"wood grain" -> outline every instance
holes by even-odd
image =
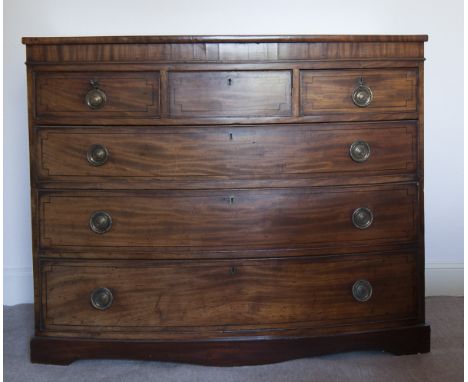
[[[23,38],[23,43],[27,44],[27,60],[29,64],[49,62],[53,63],[78,61],[83,62],[169,62],[196,61],[200,62],[227,61],[235,61],[310,60],[328,60],[384,58],[391,58],[421,60],[423,56],[422,41],[427,40],[427,36],[345,36],[284,36],[192,36],[141,36],[121,37],[56,38]]]
[[[47,286],[43,293],[44,319],[46,329],[63,326],[99,326],[102,338],[108,332],[135,326],[165,327],[183,331],[183,327],[193,327],[222,326],[228,328],[238,326],[237,330],[242,330],[242,325],[261,325],[265,330],[273,328],[278,324],[287,323],[292,327],[299,323],[335,325],[373,320],[390,320],[414,317],[416,312],[416,298],[414,282],[415,259],[413,254],[393,254],[385,256],[380,255],[336,257],[332,258],[219,261],[159,262],[140,264],[136,262],[44,262],[42,270],[43,283]],[[90,305],[90,292],[97,287],[108,287],[115,297],[111,307],[102,312]],[[367,279],[373,285],[373,297],[365,303],[356,301],[351,294],[352,285],[359,279]]]
[[[393,241],[408,242],[416,240],[417,187],[413,184],[396,186],[328,188],[324,189],[263,189],[249,190],[141,192],[137,193],[121,192],[43,193],[40,199],[41,248],[77,247],[92,247],[96,248],[115,247],[191,247],[288,248],[313,244],[332,243],[337,246],[353,243],[372,245]],[[97,234],[91,231],[88,224],[91,214],[96,211],[106,211],[113,217],[112,229],[104,234]],[[365,207],[373,210],[374,222],[368,229],[358,229],[352,224],[351,217],[355,208]]]
[[[195,36],[173,35],[154,35],[152,36],[100,36],[78,37],[22,37],[22,43],[34,45],[39,44],[53,45],[62,44],[81,44],[85,43],[96,44],[140,44],[163,43],[185,43],[210,42],[229,43],[240,42],[244,43],[248,42],[259,43],[271,41],[292,43],[303,42],[374,42],[382,43],[387,42],[423,42],[428,40],[428,35],[201,35]]]
[[[123,117],[159,117],[159,73],[130,73],[126,72],[118,73],[105,73],[96,72],[68,73],[38,73],[35,77],[35,92],[36,98],[35,117],[64,117],[85,118],[104,117],[108,118]],[[86,94],[93,88],[90,83],[91,80],[98,81],[99,87],[107,96],[107,101],[101,109],[90,109],[85,101]]]
[[[415,112],[417,108],[417,70],[393,69],[391,70],[372,70],[314,71],[301,71],[301,111],[303,115],[348,113],[352,112],[358,114]],[[366,86],[371,88],[373,95],[373,100],[368,107],[359,107],[354,104],[351,97],[352,92],[358,85],[361,78]]]
[[[395,328],[388,328],[351,333],[302,337],[264,338],[239,339],[231,338],[223,341],[215,340],[181,341],[122,341],[92,339],[70,339],[35,337],[31,340],[31,361],[35,363],[48,363],[66,365],[76,360],[88,358],[109,359],[137,359],[192,363],[205,365],[220,366],[234,366],[262,364],[286,361],[292,359],[325,354],[358,350],[380,350],[399,355],[421,353],[426,353],[430,351],[430,327],[426,325],[414,325]]]
[[[83,124],[115,124],[115,118],[120,118],[123,124],[190,124],[199,120],[198,125],[211,118],[214,123],[247,123],[254,119],[259,123],[277,123],[399,119],[413,119],[417,116],[416,101],[417,73],[415,69],[369,70],[304,70],[300,71],[299,90],[292,99],[292,72],[287,70],[279,71],[170,71],[163,79],[162,89],[167,89],[167,103],[162,107],[169,112],[160,122],[159,73],[145,74],[88,72],[63,74],[44,72],[36,73],[36,99],[35,118],[42,124],[52,123],[75,124],[79,121]],[[85,95],[92,88],[88,82],[96,78],[110,99],[102,109],[92,110],[84,103]],[[352,103],[351,94],[361,77],[372,88],[375,100],[366,108],[359,108]],[[293,109],[299,110],[300,115],[293,117]]]
[[[169,72],[168,77],[168,88],[170,100],[169,112],[172,117],[231,117],[286,116],[291,115],[291,91],[292,75],[290,71],[249,71],[215,72],[205,71],[203,72]]]
[[[416,125],[412,122],[393,123],[328,125],[231,127],[224,126],[191,128],[187,127],[164,129],[99,129],[41,129],[38,133],[38,174],[41,179],[77,180],[82,181],[90,177],[98,177],[105,181],[110,178],[120,177],[129,179],[150,177],[183,180],[188,178],[207,179],[259,179],[284,178],[292,175],[303,176],[327,173],[352,173],[364,176],[370,173],[411,173],[415,171],[417,162]],[[365,140],[371,147],[371,157],[365,162],[359,163],[352,160],[349,154],[349,146],[357,140]],[[86,153],[93,144],[103,144],[109,152],[109,159],[103,166],[93,166],[88,163]]]
[[[429,351],[430,335],[424,313],[424,264],[423,83],[425,35],[399,36],[309,36],[152,36],[25,38],[28,73],[28,98],[36,338],[31,339],[31,361],[64,364],[83,358],[120,358],[149,359],[219,365],[258,364],[338,351],[377,349],[402,354]],[[99,312],[90,306],[90,291],[97,287],[111,287],[116,300],[110,309]],[[89,216],[100,209],[109,212],[114,220],[110,231],[100,235],[89,230]],[[91,88],[90,80],[97,80],[108,100],[100,110],[90,110],[83,99]],[[375,97],[367,108],[357,108],[350,96],[361,77]],[[353,300],[351,286],[358,279],[368,279],[374,287],[374,295],[366,304]],[[111,156],[104,166],[91,166],[86,159],[87,149],[97,143],[106,145]],[[371,156],[364,164],[351,161],[348,146],[356,140],[366,140],[371,146]],[[355,229],[350,216],[358,206],[372,209],[375,220],[369,229]]]

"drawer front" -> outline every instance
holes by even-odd
[[[326,114],[360,114],[383,113],[408,113],[417,111],[417,81],[418,77],[416,69],[394,69],[390,70],[301,70],[301,111],[303,115],[308,116]]]
[[[267,117],[291,116],[291,71],[287,70],[280,71],[224,71],[170,72],[168,76],[169,98],[169,109],[171,117]]]
[[[366,174],[371,172],[400,173],[410,173],[416,170],[416,122],[391,123],[348,125],[229,127],[174,128],[156,131],[138,129],[107,132],[103,129],[82,129],[71,132],[68,128],[39,130],[38,137],[39,176],[43,179],[58,179],[70,177],[86,177],[93,176],[106,178],[115,177],[151,177],[177,179],[184,179],[188,177],[230,179],[282,177],[334,172]],[[107,151],[106,158],[94,158],[103,148]]]
[[[340,246],[344,244],[366,245],[399,241],[409,242],[416,239],[417,205],[417,185],[406,185],[369,187],[348,187],[301,189],[265,189],[243,190],[109,192],[100,191],[43,193],[40,198],[40,244],[42,248],[67,247],[153,247],[272,248],[276,247],[289,248],[312,245]]]
[[[106,73],[98,72],[66,73],[35,73],[35,92],[36,104],[35,117],[39,118],[44,117],[59,118],[63,117],[90,118],[159,117],[159,72],[112,72]]]
[[[415,255],[403,253],[356,255],[298,259],[276,259],[225,261],[134,262],[45,262],[41,271],[44,288],[42,298],[43,313],[46,329],[53,329],[62,326],[93,326],[102,327],[101,331],[127,330],[131,327],[220,327],[224,330],[231,326],[259,325],[263,328],[269,328],[288,323],[290,328],[298,325],[317,326],[321,323],[341,325],[370,320],[391,320],[416,317]]]

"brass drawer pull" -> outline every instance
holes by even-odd
[[[361,163],[367,161],[370,156],[371,149],[369,144],[365,141],[354,141],[350,146],[349,153],[352,160],[356,162]]]
[[[94,166],[100,166],[106,163],[109,157],[109,153],[107,148],[103,145],[99,144],[93,144],[89,149],[87,153],[87,159],[90,164]]]
[[[107,232],[111,229],[112,225],[112,219],[110,214],[104,211],[95,211],[91,216],[89,222],[89,226],[90,228],[93,232],[101,234]]]
[[[91,293],[90,299],[92,306],[96,309],[100,310],[104,310],[109,309],[113,302],[113,295],[111,291],[107,288],[95,288]]]
[[[353,296],[357,301],[361,302],[365,302],[369,300],[372,296],[373,292],[373,290],[372,286],[369,281],[362,279],[357,281],[353,284],[352,288],[352,292]]]
[[[97,80],[91,80],[90,83],[93,88],[93,89],[88,92],[85,97],[85,101],[88,107],[94,110],[99,109],[103,107],[107,100],[107,96],[106,95],[102,89],[99,89],[99,84]]]
[[[352,95],[352,100],[355,105],[359,107],[365,107],[369,106],[373,99],[373,95],[372,91],[369,86],[364,85],[364,83],[362,77],[361,77],[359,81],[359,85],[353,90]]]
[[[370,227],[373,222],[374,217],[372,211],[369,209],[364,207],[360,207],[360,208],[355,209],[352,215],[352,222],[355,227],[361,229],[365,229],[369,227]]]

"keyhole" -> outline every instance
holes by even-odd
[[[231,133],[229,133],[229,140],[233,140],[233,134]]]
[[[231,266],[233,267],[230,267],[229,271],[230,275],[235,275],[237,272],[237,268],[235,266]]]
[[[232,85],[232,81],[230,77],[228,80],[228,86],[231,86]]]
[[[229,203],[230,205],[234,204],[234,196],[230,196],[229,199]]]

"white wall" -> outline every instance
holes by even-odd
[[[463,0],[364,0],[356,1],[266,0],[262,1],[182,0],[159,1],[155,0],[81,0],[77,1],[31,0],[4,0],[4,224],[4,304],[32,302],[32,289],[29,194],[29,178],[25,65],[25,49],[20,42],[21,36],[55,36],[173,34],[429,34],[429,42],[426,46],[425,98],[426,220],[427,276],[428,294],[463,294],[463,141]]]

